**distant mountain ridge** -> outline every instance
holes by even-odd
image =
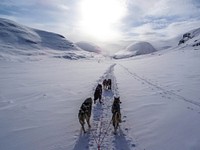
[[[55,33],[31,28],[17,23],[8,19],[0,18],[0,59],[13,60],[17,57],[20,59],[23,57],[30,57],[27,59],[32,59],[32,56],[47,56],[57,58],[72,59],[95,58],[99,58],[103,56],[108,56],[108,54],[103,54],[104,51],[98,46],[90,42],[85,42],[81,41],[81,42],[74,43],[67,39],[62,35]],[[173,49],[176,47],[180,49],[187,47],[194,47],[194,49],[200,49],[200,28],[197,28],[184,33],[181,35],[176,36],[172,39],[164,41],[155,41],[151,43],[147,42],[135,42],[129,45],[122,50],[114,54],[113,58],[118,59],[127,58],[135,56],[149,54],[158,51],[166,49]]]
[[[92,43],[88,42],[81,41],[76,43],[75,43],[78,47],[86,51],[91,52],[97,53],[101,53],[101,51],[102,51],[100,47]]]
[[[127,58],[139,55],[143,55],[155,52],[156,50],[150,43],[146,42],[139,42],[131,44],[124,50],[122,50],[116,53],[114,56],[115,59]]]
[[[166,49],[171,50],[175,48],[181,49],[187,47],[192,47],[195,49],[199,49],[200,47],[200,28],[197,28],[184,33],[181,35],[175,36],[174,38],[166,40],[167,41],[155,41],[151,44],[147,42],[135,42],[131,44],[124,49],[114,54],[113,58],[118,59],[129,58],[135,56],[149,54],[153,52],[164,50]]]
[[[17,60],[21,61],[28,60],[39,60],[44,56],[56,58],[70,59],[71,60],[81,59],[96,58],[95,54],[89,52],[81,49],[75,44],[69,40],[68,40],[62,35],[55,33],[41,30],[35,29],[21,25],[13,21],[7,19],[1,18],[0,19],[0,60],[6,60],[13,61]],[[32,57],[34,56],[38,56],[38,58],[36,57]]]

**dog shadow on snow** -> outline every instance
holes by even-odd
[[[115,146],[115,149],[118,150],[131,150],[136,146],[133,144],[131,144],[131,140],[128,140],[126,137],[126,133],[125,135],[121,128],[119,128],[118,131],[117,135],[114,136],[114,140],[113,142]]]
[[[90,137],[88,133],[85,133],[85,135],[81,129],[80,134],[77,140],[73,149],[74,150],[89,150],[89,137]]]

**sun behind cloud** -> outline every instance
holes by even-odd
[[[120,36],[119,30],[116,30],[120,23],[120,20],[124,17],[126,12],[126,8],[123,0],[82,0],[80,3],[80,8],[79,6],[80,12],[80,21],[79,25],[83,33],[86,34],[92,38],[95,38],[96,40],[107,41],[114,39],[115,39]]]

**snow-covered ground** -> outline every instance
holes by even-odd
[[[0,149],[8,150],[25,149],[33,150],[38,149],[44,150],[45,149],[71,149],[74,147],[76,140],[76,134],[80,132],[80,125],[77,116],[80,105],[88,96],[92,96],[92,91],[100,77],[107,69],[110,64],[91,61],[67,61],[63,59],[50,59],[42,61],[18,63],[1,61],[0,66],[1,73],[0,76],[0,133]]]
[[[200,95],[199,91],[200,85],[200,51],[198,47],[186,47],[171,50],[158,52],[153,55],[146,55],[124,60],[117,60],[113,61],[103,60],[99,61],[95,60],[78,60],[70,61],[65,59],[51,58],[47,58],[37,61],[16,62],[1,60],[0,67],[0,149],[7,150],[14,150],[18,149],[23,150],[55,150],[68,149],[74,150],[85,149],[92,150],[97,149],[99,143],[101,149],[128,150],[128,149],[149,150],[190,150],[200,150]],[[90,131],[86,125],[87,134],[82,134],[77,115],[82,102],[88,97],[93,97],[93,93],[97,84],[102,82],[103,78],[111,78],[113,83],[112,91],[103,91],[103,95],[104,105],[98,103],[93,105],[91,124],[92,126]],[[111,117],[111,107],[114,95],[119,95],[121,99],[122,122],[116,136],[113,133],[113,128],[110,123]]]
[[[160,55],[149,56],[144,59],[138,59],[119,62],[119,67],[115,68],[119,91],[122,101],[124,101],[123,106],[124,113],[127,114],[127,121],[131,130],[131,137],[135,137],[136,147],[140,149],[158,150],[162,149],[171,150],[177,150],[182,149],[186,150],[193,149],[197,150],[200,149],[200,122],[199,118],[200,114],[200,96],[199,92],[200,80],[200,71],[199,67],[200,63],[200,50],[186,49],[185,50],[173,51]]]

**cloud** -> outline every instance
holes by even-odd
[[[128,12],[126,16],[122,21],[124,22],[122,26],[123,36],[126,40],[135,40],[136,38],[139,40],[152,40],[167,39],[192,29],[200,26],[199,22],[200,18],[199,13],[200,15],[200,1],[196,0],[148,0],[150,1],[142,0],[127,0],[127,6]]]
[[[159,0],[154,6],[148,13],[149,16],[162,17],[173,16],[183,18],[191,17],[195,17],[199,16],[200,10],[198,8],[199,3],[198,1],[188,0]]]
[[[165,40],[170,39],[187,32],[193,29],[198,28],[200,27],[200,20],[198,20],[192,19],[194,20],[186,21],[182,21],[170,23],[170,24],[163,28],[155,28],[154,24],[152,23],[147,23],[137,27],[133,28],[125,35],[124,35],[123,39],[125,39],[128,41],[136,41],[134,40],[143,41],[147,41],[152,42],[161,40]]]
[[[196,28],[200,28],[200,20],[191,20],[189,21],[184,21],[172,23],[166,28],[160,31],[162,33],[166,35],[167,35],[168,38],[172,38],[180,34],[186,33],[187,32],[191,30]]]
[[[37,28],[54,32],[58,32],[58,33],[66,35],[69,32],[73,30],[72,28],[74,27],[77,19],[76,7],[76,0],[16,0],[3,0],[0,4],[0,17],[8,18],[28,26],[35,28]]]
[[[167,39],[182,33],[186,32],[191,29],[199,27],[200,23],[200,0],[132,0],[118,0],[125,3],[126,15],[115,25],[115,29],[120,33],[121,41],[142,40],[154,40]],[[80,17],[80,12],[79,8],[81,0],[13,0],[1,0],[0,7],[0,17],[4,17],[13,20],[31,27],[50,31],[59,33],[69,37],[70,40],[77,41],[81,40],[88,41],[96,40],[81,32]],[[112,8],[109,9],[112,11]]]
[[[135,19],[136,21],[145,19],[147,17],[155,18],[168,17],[168,18],[173,17],[187,18],[188,17],[195,17],[199,16],[200,10],[200,1],[196,0],[147,0],[149,1],[143,0],[129,0],[127,1],[127,5],[128,13],[126,19]]]

